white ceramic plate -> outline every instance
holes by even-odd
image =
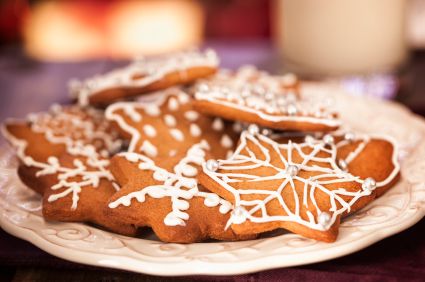
[[[28,241],[49,253],[70,261],[104,267],[109,267],[162,276],[201,274],[223,275],[228,274],[241,274],[274,268],[299,265],[323,261],[349,254],[364,248],[382,239],[408,228],[420,220],[425,214],[425,122],[397,104],[358,97],[345,96],[335,85],[319,86],[311,84],[304,86],[304,91],[314,91],[319,99],[328,99],[331,104],[341,112],[342,118],[350,128],[365,132],[390,134],[400,143],[400,158],[402,162],[402,180],[386,194],[343,222],[338,239],[335,243],[324,243],[287,233],[251,241],[237,242],[215,242],[192,244],[169,244],[160,242],[151,237],[144,239],[127,237],[114,234],[80,223],[59,223],[45,222],[41,215],[40,197],[22,185],[16,174],[17,163],[11,151],[4,147],[0,152],[0,223],[2,228],[13,235]]]

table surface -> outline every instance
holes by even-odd
[[[204,281],[211,280],[259,281],[272,280],[318,280],[346,281],[355,280],[371,281],[394,280],[425,281],[425,220],[421,220],[418,224],[403,232],[381,241],[359,252],[335,260],[304,266],[271,270],[251,274],[229,277],[196,276],[190,278]],[[27,113],[46,110],[51,103],[69,103],[66,85],[69,78],[82,78],[108,70],[124,63],[108,60],[103,60],[75,63],[40,63],[27,58],[16,48],[0,49],[0,122],[9,117],[24,117]],[[65,261],[48,254],[29,243],[9,235],[0,228],[0,280],[54,280],[65,279],[82,281],[101,280],[122,281],[135,280],[163,281],[167,278],[135,274],[122,271],[101,269]],[[276,71],[280,69],[276,55],[271,44],[260,42],[237,43],[221,42],[212,44],[218,51],[225,67],[233,68],[245,63],[250,63],[271,71]],[[416,52],[400,74],[401,88],[397,99],[419,114],[425,115],[425,52]],[[177,279],[187,280],[189,276]]]

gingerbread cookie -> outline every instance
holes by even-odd
[[[298,143],[289,142],[281,144],[259,133],[258,127],[254,125],[242,133],[240,143],[233,156],[226,160],[209,160],[203,166],[203,170],[198,176],[199,183],[234,204],[235,208],[228,223],[237,234],[252,234],[282,228],[307,237],[328,242],[336,241],[341,217],[361,208],[388,189],[398,180],[400,167],[397,161],[397,148],[389,139],[364,136],[358,137],[348,134],[345,139],[337,136],[325,135],[322,140],[308,136],[304,142]]]
[[[216,157],[223,158],[232,154],[236,142],[239,136],[239,128],[226,123],[221,118],[211,118],[201,114],[194,109],[192,97],[178,88],[172,88],[147,96],[144,101],[116,103],[108,107],[105,113],[106,118],[117,125],[123,137],[129,141],[128,151],[141,153],[154,160],[159,166],[171,170],[176,164],[188,151],[191,147],[204,141],[208,144],[208,152],[213,152]]]
[[[158,166],[150,158],[134,152],[121,153],[113,158],[111,169],[115,177],[122,187],[111,199],[109,206],[108,213],[111,220],[140,227],[147,226],[151,227],[160,240],[165,242],[184,243],[200,242],[210,238],[214,239],[231,241],[235,240],[252,239],[254,235],[237,235],[231,229],[225,230],[225,226],[229,218],[232,205],[215,194],[203,190],[198,186],[195,178],[183,176],[192,173],[193,168],[199,167],[201,163],[205,160],[206,152],[209,148],[205,141],[192,146],[185,157],[180,160],[172,172]]]
[[[195,95],[196,100],[195,105],[196,109],[203,113],[227,119],[256,124],[274,129],[304,131],[331,131],[339,128],[340,122],[337,118],[337,114],[326,110],[326,105],[311,95],[299,92],[299,82],[294,75],[287,75],[282,77],[272,76],[253,67],[244,67],[235,72],[221,71],[211,79],[198,83]]]
[[[109,170],[109,155],[121,147],[121,143],[117,138],[117,133],[113,134],[107,122],[101,118],[102,114],[94,110],[84,110],[75,106],[64,108],[56,106],[48,113],[42,113],[29,116],[28,122],[10,121],[3,127],[3,132],[7,140],[15,147],[18,157],[22,163],[19,169],[19,174],[23,181],[30,187],[43,195],[43,215],[47,220],[68,221],[83,221],[97,224],[119,233],[131,235],[135,234],[135,228],[131,226],[109,221],[105,215],[103,207],[109,199],[119,188]]]
[[[159,90],[167,88],[171,86],[190,83],[199,78],[202,78],[214,74],[217,70],[219,62],[218,58],[215,52],[211,50],[207,50],[204,52],[194,51],[190,51],[173,54],[164,57],[154,58],[149,60],[139,59],[128,66],[111,72],[88,79],[82,82],[74,81],[70,82],[70,91],[78,98],[80,105],[107,105],[115,101],[136,96],[145,93]]]
[[[124,222],[139,227],[150,226],[162,241],[186,243],[202,241],[209,238],[229,240],[252,238],[252,236],[237,236],[230,230],[223,230],[229,216],[230,204],[214,194],[202,190],[197,184],[195,177],[205,159],[219,156],[224,157],[232,154],[238,135],[238,128],[235,129],[218,118],[214,119],[204,116],[193,109],[192,98],[180,89],[174,88],[148,96],[145,102],[121,102],[109,106],[106,111],[106,117],[117,124],[129,142],[128,152],[119,154],[113,158],[111,171],[123,188],[112,197],[108,212],[111,219]]]

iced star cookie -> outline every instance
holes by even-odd
[[[27,121],[11,121],[6,123],[3,128],[3,133],[7,139],[16,150],[18,158],[22,162],[18,172],[21,179],[29,187],[43,195],[43,215],[47,220],[66,221],[79,221],[95,223],[118,233],[130,235],[135,234],[135,229],[131,226],[109,221],[105,215],[103,207],[109,199],[119,188],[109,170],[109,155],[121,148],[121,141],[117,139],[117,133],[113,134],[108,122],[102,119],[102,113],[95,110],[83,110],[77,106],[64,107],[55,106],[50,112],[30,115]]]
[[[201,114],[194,109],[192,97],[178,88],[171,88],[146,97],[145,101],[127,102],[120,102],[109,106],[105,114],[106,118],[117,125],[123,137],[129,141],[128,151],[143,154],[154,160],[157,164],[166,169],[172,169],[179,159],[183,157],[193,145],[205,142],[208,146],[207,154],[213,153],[215,157],[223,158],[233,153],[234,146],[239,136],[239,129],[225,122],[219,118],[211,118]],[[194,176],[195,171],[186,170],[185,176]]]
[[[173,170],[167,170],[158,166],[153,160],[143,155],[132,152],[121,153],[113,158],[111,169],[118,182],[123,187],[111,199],[107,212],[111,220],[128,224],[138,227],[150,226],[159,239],[164,242],[183,243],[199,242],[209,239],[226,240],[230,241],[255,238],[255,235],[237,235],[230,229],[225,230],[225,226],[229,218],[232,205],[215,194],[203,190],[198,186],[195,178],[184,176],[184,170],[188,167],[192,168],[197,167],[204,161],[208,147],[205,141],[190,148],[185,157],[180,160]]]
[[[329,111],[325,103],[316,99],[311,95],[299,91],[299,82],[294,75],[272,76],[253,67],[244,67],[235,72],[221,71],[209,80],[200,81],[195,87],[196,109],[203,113],[224,118],[225,119],[257,124],[266,127],[283,130],[308,131],[331,131],[337,129],[340,124],[336,113]]]
[[[253,236],[237,236],[230,230],[224,230],[224,226],[228,219],[231,205],[214,194],[203,191],[197,184],[195,177],[206,159],[232,155],[239,132],[218,118],[211,118],[194,111],[190,96],[178,88],[174,88],[148,96],[146,101],[116,103],[107,108],[105,117],[116,123],[129,142],[128,152],[119,154],[113,158],[111,170],[123,188],[113,196],[109,205],[109,217],[140,227],[147,226],[151,227],[160,239],[166,242],[176,242],[185,243],[202,241],[208,238],[232,240],[248,238]]]
[[[336,240],[341,217],[360,209],[388,189],[398,180],[400,167],[397,161],[397,147],[390,139],[364,136],[356,137],[349,135],[344,138],[325,134],[322,140],[308,136],[305,141],[297,143],[292,142],[278,143],[258,132],[258,127],[252,126],[242,133],[240,143],[233,156],[226,160],[209,160],[203,166],[203,170],[198,176],[199,183],[234,204],[235,208],[228,223],[237,234],[253,234],[283,228],[303,236],[331,243]]]
[[[211,50],[207,50],[203,52],[197,51],[189,51],[172,54],[163,57],[148,59],[138,59],[126,67],[112,71],[108,73],[90,78],[82,82],[74,81],[70,82],[70,89],[71,93],[78,97],[80,105],[108,105],[115,101],[133,97],[145,93],[164,89],[175,85],[188,84],[199,78],[203,78],[213,74],[217,71],[219,60],[215,52]]]

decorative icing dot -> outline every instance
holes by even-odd
[[[175,150],[170,150],[169,152],[169,156],[172,157],[174,157],[176,155],[177,151]]]
[[[171,136],[178,141],[180,141],[180,142],[184,140],[184,136],[182,132],[178,129],[171,129],[170,132]]]
[[[312,145],[314,144],[315,140],[315,138],[311,135],[306,135],[305,138],[305,140],[304,140],[307,144],[311,146]]]
[[[136,163],[139,159],[139,155],[137,153],[131,152],[129,152],[124,155],[126,159],[127,160],[134,163],[135,161]]]
[[[144,140],[142,145],[139,150],[143,152],[150,157],[156,157],[158,153],[157,148],[151,143],[147,140]]]
[[[199,113],[195,111],[188,111],[184,113],[185,118],[190,121],[196,121],[199,117]]]
[[[250,126],[249,124],[248,131],[251,135],[255,135],[259,133],[259,127],[257,125],[253,124],[251,124]]]
[[[140,122],[142,119],[142,115],[135,110],[134,107],[128,106],[127,106],[123,108],[126,115],[129,116],[132,121],[136,122]]]
[[[144,125],[143,128],[144,133],[149,137],[155,137],[157,133],[155,128],[151,125],[147,124],[148,125]]]
[[[178,100],[181,104],[185,104],[189,102],[190,101],[190,97],[187,94],[183,93],[179,93],[178,97],[177,95]]]
[[[348,132],[344,134],[344,139],[348,141],[349,142],[353,142],[355,138],[355,134],[352,132]]]
[[[243,207],[239,206],[236,206],[232,212],[232,222],[236,224],[240,224],[246,221],[246,214],[245,216],[246,211]]]
[[[198,91],[205,92],[207,92],[209,89],[209,87],[206,83],[202,83],[198,85]]]
[[[370,191],[372,191],[376,189],[377,185],[375,179],[374,179],[370,177],[369,177],[365,179],[362,185],[363,190]]]
[[[220,144],[225,148],[231,148],[233,145],[233,140],[226,134],[224,134],[221,139]]]
[[[266,101],[271,101],[275,98],[275,94],[273,92],[269,91],[265,93],[264,97]]]
[[[326,134],[323,138],[324,143],[327,145],[332,145],[334,142],[334,137],[331,135],[330,134]]]
[[[60,104],[54,103],[50,108],[49,110],[54,114],[59,114],[62,110],[62,106]]]
[[[289,116],[294,116],[296,115],[298,111],[297,107],[293,104],[289,104],[287,107],[287,112]]]
[[[171,97],[168,102],[168,109],[171,111],[175,111],[179,108],[179,104],[176,98],[172,97]]]
[[[329,224],[331,220],[331,215],[327,212],[321,212],[318,217],[318,223],[324,228],[326,228]]]
[[[219,165],[218,161],[214,160],[215,159],[211,159],[206,162],[206,169],[213,172],[217,171],[219,167]]]
[[[146,108],[145,106],[145,111],[148,115],[152,116],[156,116],[160,115],[161,111],[159,107],[158,106],[153,104],[149,104]]]
[[[286,97],[286,101],[290,103],[295,103],[297,99],[296,94],[293,92],[291,91],[287,93],[285,99]]]
[[[261,130],[261,134],[266,136],[270,136],[272,132],[270,129],[265,128]]]
[[[286,105],[287,103],[286,99],[283,97],[277,99],[277,104],[282,107]]]
[[[220,200],[219,195],[210,193],[209,195],[208,193],[204,200],[204,204],[208,207],[213,207],[217,206],[220,202]]]
[[[289,73],[282,76],[281,80],[284,86],[288,86],[286,87],[293,86],[297,81],[297,77],[296,75],[292,73]]]
[[[216,131],[220,131],[223,130],[224,126],[223,120],[220,118],[215,118],[212,124],[212,128]]]
[[[232,127],[234,132],[238,133],[242,131],[243,129],[243,127],[241,123],[237,122],[235,122]]]
[[[299,171],[299,168],[295,165],[288,165],[288,167],[286,169],[286,174],[290,175],[289,176],[293,177],[297,175]]]
[[[197,124],[191,124],[190,127],[190,134],[194,137],[199,137],[202,133],[201,129],[200,128]]]
[[[183,175],[188,177],[192,177],[196,176],[198,172],[196,168],[194,166],[187,164],[186,164],[182,166],[182,173]]]
[[[176,126],[176,120],[174,116],[167,114],[164,116],[164,120],[167,126],[172,127]]]

